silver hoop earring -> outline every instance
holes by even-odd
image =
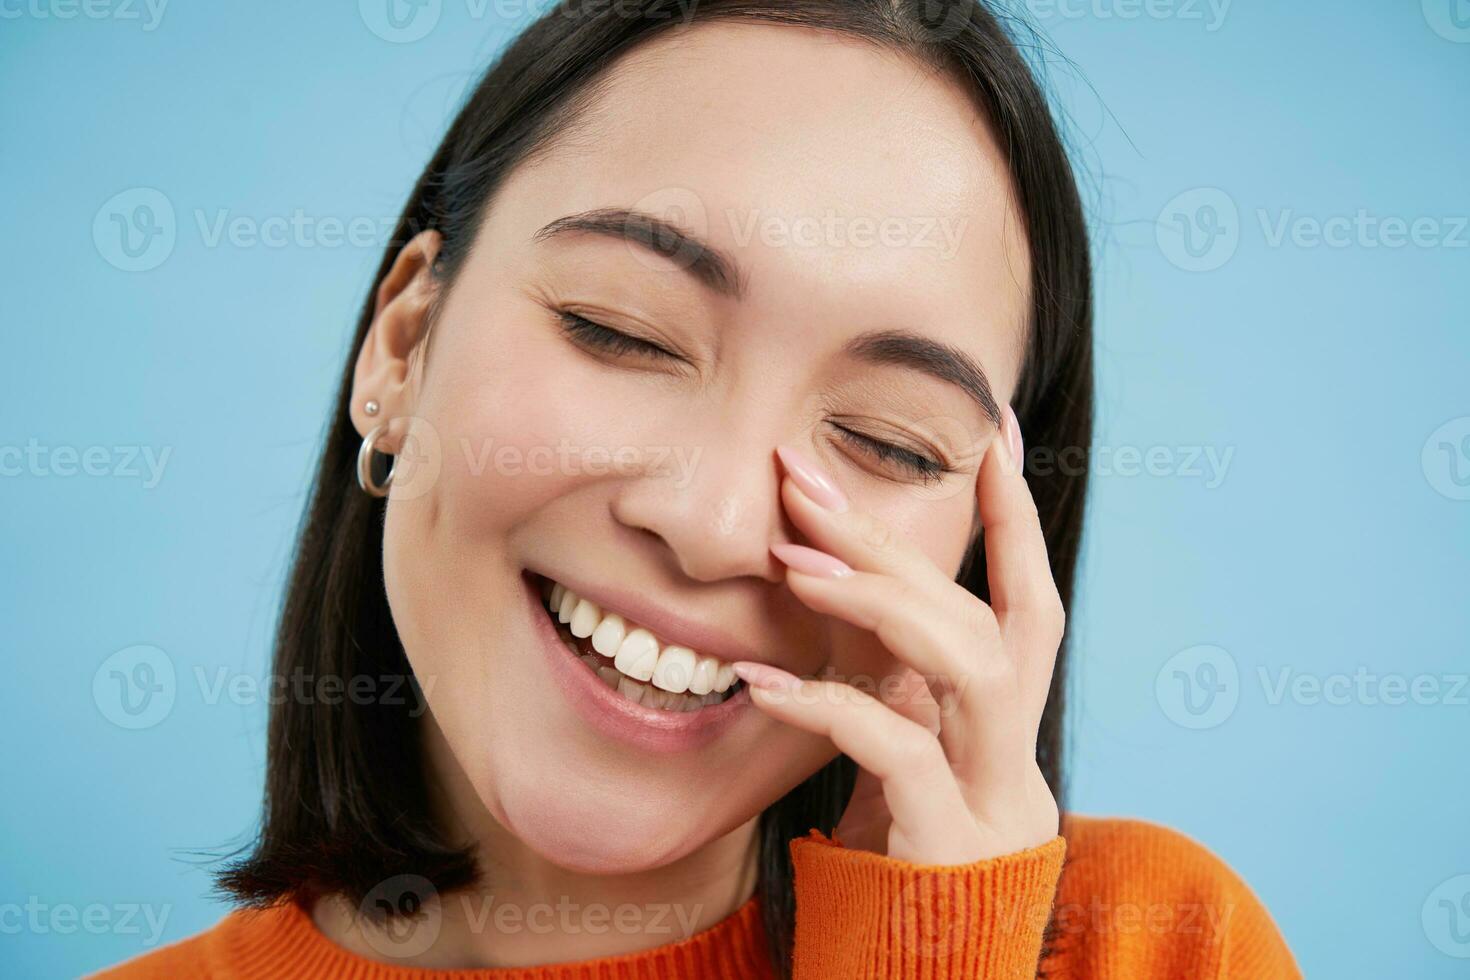
[[[381,484],[375,482],[372,467],[376,443],[386,427],[386,423],[373,428],[362,442],[357,458],[356,475],[360,488],[370,496],[380,498],[387,496],[391,485],[396,462],[390,467]]]

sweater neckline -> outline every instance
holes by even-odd
[[[237,910],[230,915],[220,937],[226,945],[225,956],[243,977],[338,976],[359,980],[664,980],[676,977],[696,976],[722,980],[744,980],[771,975],[770,962],[758,897],[753,897],[726,918],[688,938],[638,952],[603,958],[537,966],[440,969],[408,966],[370,958],[342,948],[320,931],[306,908],[292,900],[258,910]]]

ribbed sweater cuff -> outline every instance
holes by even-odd
[[[914,864],[869,852],[848,849],[813,829],[808,837],[793,840],[790,847],[795,870],[796,916],[794,977],[798,980],[828,980],[858,977],[960,979],[1034,978],[1061,871],[1066,842],[1059,836],[1038,847],[966,865],[932,866]]]

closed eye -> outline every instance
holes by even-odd
[[[668,359],[682,361],[681,357],[658,344],[603,325],[566,310],[556,310],[556,314],[565,333],[575,342],[585,347],[614,355],[633,355],[659,360]],[[884,465],[901,470],[926,482],[933,482],[956,470],[943,462],[923,453],[872,437],[836,423],[830,423],[844,441],[869,457]]]
[[[614,355],[630,355],[661,359],[682,359],[677,355],[658,344],[608,327],[566,310],[557,310],[563,329],[571,339],[585,346]]]
[[[925,454],[872,437],[835,423],[830,423],[844,441],[880,463],[901,469],[926,482],[936,481],[955,470],[951,467]]]

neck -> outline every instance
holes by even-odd
[[[670,865],[631,874],[590,875],[562,868],[529,848],[486,812],[458,766],[447,760],[437,726],[426,716],[425,732],[443,793],[436,805],[442,820],[475,850],[480,877],[474,885],[424,901],[423,927],[438,933],[429,944],[383,939],[404,932],[363,920],[354,906],[337,895],[320,898],[310,911],[318,930],[338,945],[367,958],[398,965],[438,969],[534,966],[630,954],[680,941],[727,918],[750,899],[756,889],[759,847],[758,817]]]

